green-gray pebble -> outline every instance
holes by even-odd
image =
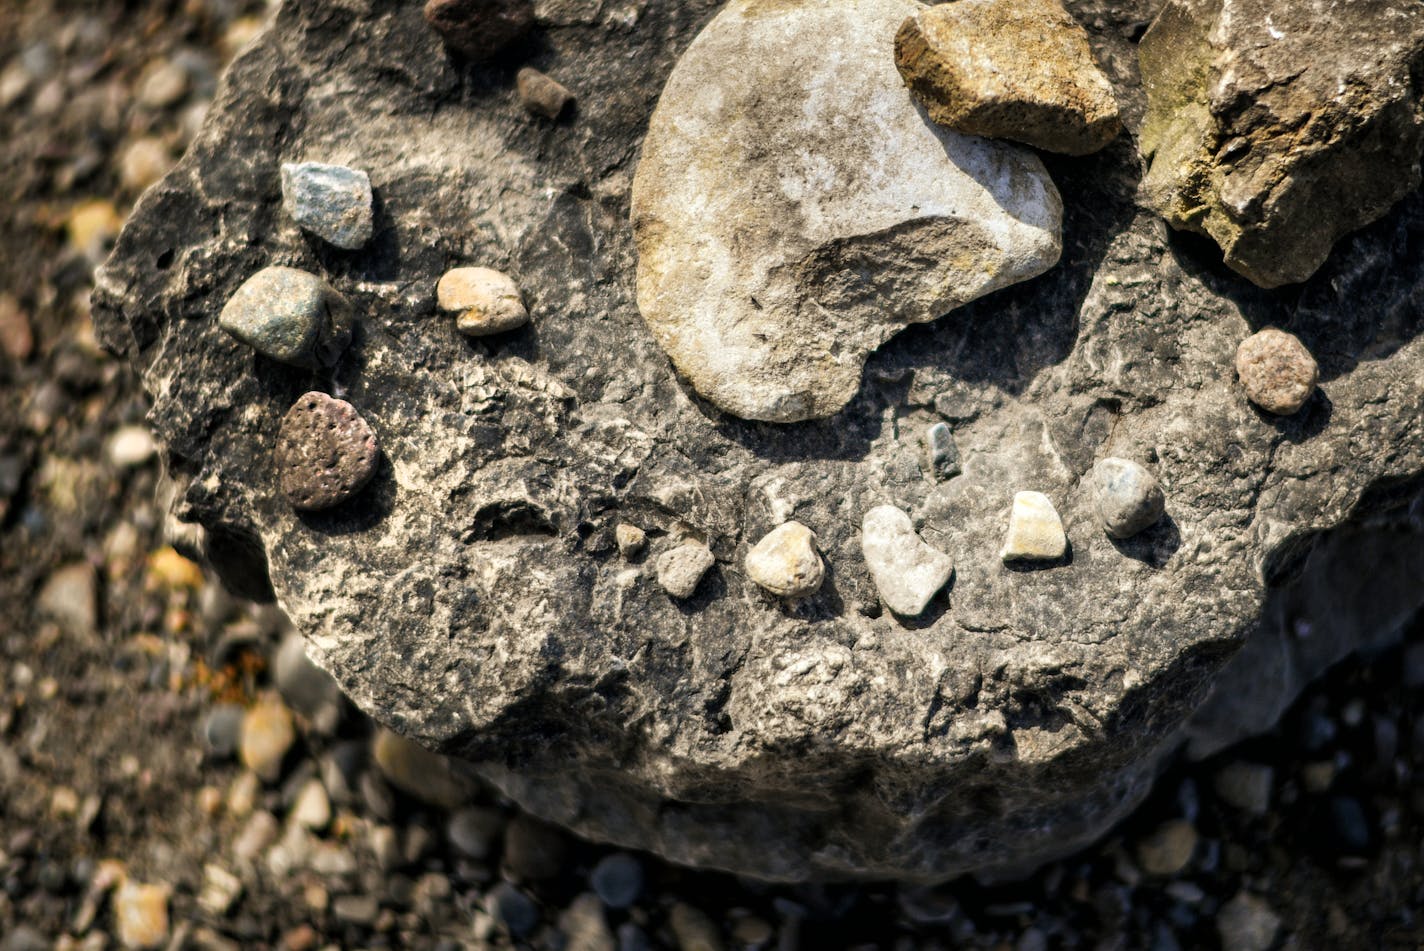
[[[233,295],[224,307],[219,319],[222,329],[259,352],[278,362],[314,369],[334,364],[350,339],[350,310],[346,300],[318,276],[290,267],[275,266],[263,269],[246,281]]]

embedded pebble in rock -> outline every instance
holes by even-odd
[[[669,926],[676,940],[679,951],[721,951],[724,947],[720,932],[715,923],[708,915],[696,908],[683,902],[678,902],[671,908],[668,919]]]
[[[454,771],[450,760],[388,730],[380,730],[372,742],[372,758],[382,776],[396,788],[420,801],[452,811],[467,803],[474,793],[474,785]]]
[[[535,928],[539,922],[540,914],[537,906],[527,895],[515,886],[507,882],[500,882],[485,897],[486,908],[496,921],[501,925],[515,938],[523,937]]]
[[[1247,338],[1239,345],[1235,360],[1236,371],[1249,399],[1263,410],[1278,415],[1291,415],[1300,410],[1314,393],[1318,380],[1318,365],[1306,347],[1293,335],[1275,328],[1268,327]]]
[[[999,557],[1006,563],[1029,561],[1054,561],[1065,556],[1067,549],[1067,540],[1061,520],[1051,501],[1043,493],[1027,491],[1017,493],[1013,503],[1008,533]]]
[[[1274,776],[1273,768],[1267,765],[1242,761],[1228,763],[1218,771],[1214,780],[1214,788],[1218,796],[1230,805],[1252,816],[1264,816],[1269,809]]]
[[[436,31],[450,49],[470,59],[482,60],[491,58],[529,31],[534,22],[534,8],[531,0],[428,0],[423,11],[425,19]]]
[[[136,468],[145,464],[153,458],[157,450],[156,444],[147,426],[132,425],[123,427],[116,431],[108,443],[108,456],[111,463],[120,468]]]
[[[316,779],[310,779],[302,787],[292,807],[289,819],[299,826],[314,831],[320,831],[330,823],[332,815],[330,800],[322,783]]]
[[[625,523],[621,523],[616,526],[615,535],[616,544],[622,557],[626,560],[633,560],[645,550],[647,541],[646,534],[641,528]]]
[[[1107,458],[1095,464],[1091,475],[1094,504],[1104,531],[1112,538],[1123,540],[1138,534],[1158,522],[1165,512],[1165,496],[1156,478],[1138,463],[1118,458]]]
[[[685,542],[663,553],[657,560],[656,567],[658,581],[667,593],[675,598],[684,599],[692,596],[706,572],[714,565],[716,559],[706,544],[695,542]]]
[[[116,935],[123,946],[132,949],[154,949],[164,945],[169,934],[168,888],[164,886],[125,882],[114,895],[114,914]]]
[[[816,535],[806,526],[790,520],[771,531],[749,550],[745,560],[745,567],[749,578],[761,588],[779,597],[798,598],[810,596],[821,588],[825,574],[825,565],[817,549]]]
[[[266,356],[279,362],[311,369],[334,365],[351,338],[350,305],[320,277],[294,268],[275,266],[265,268],[248,279],[231,297],[221,312],[218,324],[231,335]]]
[[[926,429],[924,438],[930,472],[937,481],[944,481],[962,473],[959,451],[950,426],[946,423],[941,422],[931,425]]]
[[[558,118],[574,98],[572,92],[552,78],[536,69],[525,67],[518,72],[516,79],[517,90],[521,103],[528,112],[553,120]]]
[[[1241,891],[1221,907],[1216,919],[1216,923],[1223,951],[1268,951],[1273,945],[1281,924],[1281,919],[1264,900],[1245,891]]]
[[[239,745],[240,761],[266,782],[271,783],[280,778],[283,760],[296,739],[291,713],[276,695],[267,694],[260,698],[247,712],[243,720]]]
[[[369,242],[373,233],[373,191],[367,172],[342,166],[311,162],[285,163],[280,168],[285,211],[302,229],[343,250],[358,250]]]
[[[1164,877],[1176,875],[1186,868],[1195,853],[1198,840],[1197,831],[1190,822],[1181,819],[1167,821],[1145,837],[1137,844],[1136,853],[1137,859],[1143,870],[1150,875]]]
[[[890,610],[899,615],[911,617],[921,614],[936,594],[949,581],[954,569],[953,558],[925,543],[916,532],[909,516],[894,505],[882,505],[867,511],[862,523],[862,551],[880,596]]]
[[[517,881],[534,882],[555,878],[563,868],[567,849],[563,835],[551,826],[525,815],[520,815],[506,828],[502,866]]]
[[[787,422],[832,416],[857,393],[867,357],[905,326],[931,321],[977,297],[1041,274],[1055,264],[1061,252],[1061,201],[1039,158],[1016,146],[961,135],[926,122],[896,73],[892,48],[896,28],[922,7],[916,0],[863,0],[853,3],[731,1],[686,50],[666,83],[643,144],[632,192],[632,221],[638,250],[637,301],[646,325],[699,395],[742,419]]]
[[[461,267],[447,272],[437,284],[437,297],[440,310],[457,315],[457,329],[470,336],[483,336],[506,332],[519,328],[528,322],[529,316],[518,287],[510,277],[496,270],[483,267]]]
[[[1120,133],[1121,123],[1112,86],[1095,61],[1086,32],[1057,0],[960,0],[923,9],[906,20],[895,38],[895,60],[907,85],[936,122],[968,134],[1013,140],[1049,151],[1081,156],[1101,149]]]
[[[319,392],[308,392],[297,401],[282,420],[274,455],[282,490],[293,507],[301,511],[318,511],[341,504],[359,493],[376,473],[380,456],[375,434],[351,404]]]
[[[615,853],[606,856],[597,863],[590,874],[589,883],[603,904],[612,909],[624,909],[633,905],[643,893],[644,875],[642,865],[635,857],[626,853]]]

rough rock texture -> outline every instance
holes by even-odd
[[[830,416],[843,408],[860,387],[863,363],[880,345],[908,324],[930,321],[974,298],[1042,273],[1060,257],[1060,198],[1038,159],[1021,149],[935,128],[915,106],[893,67],[895,30],[921,6],[914,0],[801,0],[785,3],[732,0],[687,50],[672,74],[650,122],[633,188],[633,223],[638,243],[638,303],[651,331],[695,390],[720,408],[747,419],[786,422]]]
[[[1042,277],[901,333],[869,357],[862,387],[836,420],[770,427],[718,414],[682,388],[637,310],[629,188],[643,131],[676,60],[715,12],[712,2],[648,3],[639,15],[546,26],[528,60],[580,90],[580,113],[557,125],[530,121],[513,89],[514,64],[478,67],[450,59],[414,4],[293,0],[277,13],[272,33],[236,60],[191,154],[141,201],[98,282],[98,332],[143,372],[181,516],[206,526],[208,552],[228,578],[248,586],[265,577],[310,641],[313,655],[366,711],[427,745],[464,757],[535,813],[589,834],[695,863],[777,877],[880,876],[931,879],[960,871],[1020,869],[1100,835],[1140,799],[1168,756],[1190,737],[1199,751],[1267,720],[1301,680],[1370,633],[1390,632],[1418,606],[1424,559],[1424,256],[1424,198],[1416,195],[1340,247],[1321,273],[1286,297],[1257,289],[1221,268],[1208,246],[1171,239],[1155,213],[1134,206],[1138,161],[1126,138],[1088,160],[1050,160],[1065,197],[1063,262]],[[249,274],[272,262],[319,272],[354,303],[364,328],[330,380],[381,434],[384,460],[358,504],[298,517],[281,493],[270,452],[283,413],[313,382],[311,372],[262,363],[215,325],[224,301]],[[279,163],[316,153],[369,171],[382,204],[368,249],[339,256],[310,241],[281,212]],[[927,544],[956,556],[954,588],[911,624],[883,610],[859,547],[863,513],[889,501],[911,514]],[[1230,370],[1237,342],[1270,322],[1289,326],[1319,359],[1324,398],[1284,420],[1252,409]],[[458,261],[480,261],[517,275],[534,321],[499,347],[465,337],[436,310],[435,283]],[[1101,532],[1085,475],[1107,456],[1142,460],[1170,494],[1169,516],[1137,538],[1116,542]],[[819,593],[796,606],[767,598],[742,572],[747,546],[792,518],[815,531],[828,573]],[[1072,561],[1045,571],[1012,571],[996,558],[1014,492],[1035,488],[1055,499],[1072,543]],[[1143,109],[1132,42],[1151,9],[1075,3],[1133,125]],[[656,582],[655,558],[679,538],[706,538],[718,562],[689,600],[670,599]],[[926,427],[951,422],[964,472],[942,483],[922,472]],[[616,552],[620,521],[646,530],[650,555],[630,565]]]
[[[1285,0],[1170,0],[1140,43],[1141,66],[1149,108],[1141,133],[1141,149],[1152,163],[1143,184],[1146,199],[1175,227],[1207,234],[1221,246],[1227,264],[1264,288],[1303,281],[1316,272],[1340,237],[1376,219],[1419,184],[1424,132],[1424,5],[1396,0]]]
[[[968,134],[1012,140],[1050,151],[1082,156],[1103,149],[1122,130],[1118,107],[1110,82],[1095,62],[1087,34],[1057,0],[959,0],[930,7],[906,19],[895,36],[895,61],[907,85],[936,122]]]

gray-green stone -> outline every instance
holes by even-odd
[[[284,363],[313,369],[334,364],[349,342],[351,330],[350,307],[344,298],[317,276],[294,268],[276,266],[266,268],[249,278],[231,297],[220,315],[219,325],[232,336],[272,359]]]
[[[1097,463],[1091,474],[1093,498],[1104,531],[1116,540],[1129,538],[1150,527],[1162,518],[1165,510],[1165,496],[1155,477],[1139,464],[1119,458],[1107,458]]]
[[[948,424],[941,422],[928,426],[924,437],[928,458],[930,471],[937,481],[945,481],[962,473],[960,457],[952,430]]]
[[[297,164],[283,164],[281,170],[284,207],[292,219],[303,229],[342,249],[357,250],[368,243],[373,233],[373,193],[368,173],[342,166],[308,162]]]

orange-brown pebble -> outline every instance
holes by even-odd
[[[1315,391],[1318,380],[1318,367],[1314,358],[1297,337],[1276,328],[1265,328],[1242,342],[1238,348],[1235,360],[1235,368],[1248,398],[1261,409],[1276,415],[1291,415],[1301,409]]]

